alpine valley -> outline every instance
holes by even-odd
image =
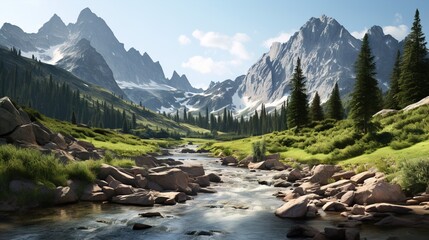
[[[134,48],[125,49],[104,20],[87,8],[82,10],[76,22],[66,25],[59,16],[55,15],[39,29],[38,33],[26,33],[19,27],[5,22],[0,31],[0,45],[10,48],[14,47],[21,50],[24,56],[37,58],[43,62],[56,65],[70,72],[84,81],[103,87],[115,94],[155,111],[170,113],[185,109],[191,112],[203,112],[207,109],[214,114],[226,108],[232,110],[235,115],[247,117],[264,104],[268,112],[281,106],[287,99],[290,93],[290,85],[295,61],[299,56],[302,60],[302,69],[307,81],[307,89],[311,100],[317,91],[322,103],[326,102],[336,83],[339,84],[341,96],[346,97],[352,90],[354,82],[354,63],[360,50],[361,40],[355,38],[339,23],[334,19],[324,15],[319,18],[311,18],[286,43],[273,43],[269,51],[263,54],[244,75],[232,80],[228,79],[222,82],[212,82],[206,90],[193,88],[185,75],[179,75],[175,70],[170,79],[166,76],[160,63],[153,60],[146,52],[142,54]],[[383,91],[388,90],[390,76],[397,51],[403,49],[403,44],[390,35],[385,35],[381,27],[374,26],[368,30],[370,46],[375,57],[378,84]]]

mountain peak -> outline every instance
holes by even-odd
[[[98,16],[94,13],[87,7],[88,8],[83,9],[80,13],[78,17],[77,23],[82,21],[86,21],[96,19],[98,19]]]
[[[367,33],[372,36],[381,37],[383,37],[385,35],[383,29],[379,26],[375,25],[369,29]]]
[[[38,33],[44,34],[48,34],[53,31],[67,31],[67,28],[65,24],[60,17],[56,14],[54,14],[50,19],[50,20],[43,25],[39,30]]]
[[[172,79],[178,77],[176,78],[180,78],[179,74],[174,70],[171,78]],[[183,74],[182,76],[184,76]]]

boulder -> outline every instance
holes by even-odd
[[[389,183],[382,181],[376,182],[358,187],[355,193],[354,201],[358,204],[362,205],[367,204],[379,203],[383,202],[388,203],[392,203],[405,202],[406,198],[399,185]]]
[[[64,204],[73,203],[78,201],[78,197],[76,193],[73,190],[73,189],[67,186],[68,187],[62,187],[60,186],[55,189],[54,205],[55,204]]]
[[[314,167],[312,171],[312,175],[309,180],[312,183],[319,183],[322,185],[324,185],[328,183],[328,179],[332,177],[334,174],[335,173],[339,171],[339,169],[337,166],[331,165],[319,165],[315,167]]]
[[[195,183],[196,183],[201,187],[205,187],[210,186],[210,181],[208,176],[206,175],[202,176],[200,176],[195,178]]]
[[[68,150],[71,151],[81,151],[88,152],[87,150],[76,142],[74,142],[68,146]]]
[[[388,216],[375,223],[375,225],[380,226],[399,227],[414,227],[419,224],[418,223],[411,219],[409,219],[393,216]]]
[[[291,183],[285,180],[276,180],[273,184],[274,187],[280,187],[284,188],[289,187],[292,185]]]
[[[277,158],[278,157],[274,158],[268,159],[264,161],[265,163],[265,169],[270,170],[280,170],[280,171],[285,169],[286,168],[285,165],[278,160],[279,157]],[[275,156],[279,156],[277,153]]]
[[[36,137],[34,133],[33,128],[34,124],[31,123],[19,126],[7,137],[9,141],[20,143],[35,145],[37,145]]]
[[[408,213],[412,211],[413,210],[409,208],[404,206],[391,204],[385,203],[375,203],[377,204],[372,204],[365,207],[365,211],[368,212],[373,212],[384,213],[388,212],[391,213],[404,214]]]
[[[55,150],[55,157],[59,159],[61,163],[66,164],[70,162],[74,161],[74,157],[72,155],[65,151],[60,149],[56,149],[58,150]],[[56,144],[54,143],[48,143],[51,144],[55,144],[56,147]]]
[[[174,168],[176,169],[171,169],[167,171],[156,173],[150,173],[148,177],[150,181],[151,181],[159,185],[162,189],[167,190],[177,191],[184,192],[190,192],[191,190],[188,185],[189,183],[189,179],[188,175],[181,170]]]
[[[344,186],[347,186],[347,189],[350,183],[353,183],[351,182],[353,181],[344,179],[342,180],[341,180],[325,185],[320,188],[323,191],[325,191],[329,189],[333,189],[340,188]]]
[[[357,204],[353,205],[353,206],[351,210],[351,214],[356,215],[364,215],[365,213],[365,207]]]
[[[420,106],[429,105],[429,96],[428,96],[424,98],[423,99],[416,103],[411,104],[402,109],[405,113],[406,112],[413,109],[420,107]]]
[[[68,145],[65,140],[64,136],[60,133],[55,134],[51,135],[51,142],[55,143],[60,149],[65,150],[67,149]]]
[[[118,185],[114,188],[116,196],[117,195],[127,195],[131,194],[135,192],[132,186],[124,184],[120,184]]]
[[[250,155],[246,157],[239,161],[238,167],[242,167],[247,168],[249,163],[251,163],[253,160],[253,156]]]
[[[205,173],[204,169],[202,165],[184,165],[175,167],[181,170],[189,175],[189,177],[196,177],[205,175]]]
[[[324,211],[330,211],[341,212],[346,210],[346,206],[342,203],[338,202],[329,202],[325,204],[322,208]]]
[[[307,210],[307,206],[309,202],[308,198],[303,197],[299,197],[299,198],[291,200],[283,205],[275,211],[275,215],[282,218],[301,218],[306,216]]]
[[[302,173],[299,169],[292,169],[294,170],[290,171],[287,177],[287,180],[290,182],[294,182],[303,178],[304,177]]]
[[[110,175],[115,179],[125,184],[131,185],[135,184],[135,182],[134,177],[125,172],[121,171],[117,168],[106,164],[102,164],[99,171],[98,175],[100,179],[105,179]]]
[[[163,188],[161,186],[154,182],[150,181],[148,181],[146,188],[149,189],[151,189],[157,191],[163,191]]]
[[[196,153],[196,151],[192,149],[187,148],[183,148],[181,151],[181,153]]]
[[[92,158],[92,153],[91,153],[86,150],[80,151],[76,150],[78,151],[71,151],[71,155],[75,158],[81,160],[88,160]]]
[[[215,193],[218,192],[214,189],[210,188],[205,188],[201,187],[199,191],[199,192],[204,193]]]
[[[237,164],[238,163],[237,159],[231,156],[229,156],[221,158],[222,164],[223,165],[227,165],[231,163]]]
[[[156,162],[157,162],[156,158],[152,156],[136,156],[138,157],[134,157],[134,159],[136,166],[141,167],[151,168],[159,166]]]
[[[111,197],[115,196],[115,190],[112,188],[108,186],[103,186],[102,189],[103,192],[107,198],[108,199],[113,198]]]
[[[348,206],[351,206],[353,203],[354,199],[354,195],[355,195],[354,191],[348,191],[341,197],[340,202]]]
[[[132,229],[135,230],[144,230],[150,228],[152,228],[152,226],[145,224],[140,223],[136,223],[134,224]]]
[[[45,145],[49,143],[50,143],[50,137],[52,133],[51,131],[39,123],[35,122],[34,124],[33,122],[33,131],[35,135],[36,139],[36,142],[40,145]]]
[[[266,170],[265,163],[265,161],[260,161],[262,162],[249,162],[248,167],[250,169],[255,169]]]
[[[137,174],[135,177],[135,185],[140,188],[145,188],[147,186],[148,180],[140,174]]]
[[[160,172],[168,171],[169,170],[174,168],[176,167],[164,166],[157,166],[159,167],[154,167],[149,169],[148,171],[149,173]]]
[[[78,144],[88,151],[92,151],[96,150],[95,146],[91,143],[86,141],[79,140],[78,142],[77,140],[77,144]]]
[[[195,183],[189,183],[189,185],[188,185],[191,190],[192,191],[186,194],[192,195],[195,196],[193,195],[197,195],[201,188],[199,184]]]
[[[122,195],[116,196],[112,198],[112,202],[122,204],[134,205],[145,206],[153,206],[155,202],[154,198],[150,192],[148,191],[140,191],[135,193],[127,195]]]
[[[131,167],[133,168],[129,169],[128,170],[131,174],[135,176],[139,174],[145,177],[149,175],[148,170],[142,167]]]
[[[312,238],[317,234],[320,232],[316,229],[310,226],[302,225],[294,225],[288,230],[287,234],[287,238]]]
[[[349,179],[355,175],[356,173],[353,171],[346,171],[342,172],[338,172],[333,175],[332,178],[336,181],[343,179]]]
[[[156,192],[155,194],[154,192],[155,203],[159,204],[172,205],[176,204],[176,202],[182,203],[187,201],[186,193],[185,195],[183,192]]]
[[[219,183],[221,182],[221,178],[217,175],[213,173],[211,173],[207,175],[209,178],[209,180],[210,182]]]
[[[12,133],[17,127],[22,125],[29,124],[30,120],[27,114],[21,110],[18,110],[8,97],[4,97],[0,99],[0,135],[6,135]]]
[[[162,214],[159,212],[143,212],[145,213],[140,213],[139,216],[141,217],[150,218],[155,217],[159,217],[163,218]]]
[[[313,218],[318,216],[318,210],[315,204],[312,203],[307,206],[307,210],[306,217],[309,218]]]
[[[82,195],[80,199],[80,200],[85,201],[107,201],[109,198],[110,197],[103,192],[94,192],[92,193],[87,193]]]
[[[361,173],[354,175],[356,176],[354,176],[349,179],[356,183],[359,184],[363,183],[366,179],[371,178],[375,176],[375,172],[366,171]]]

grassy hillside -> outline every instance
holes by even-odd
[[[205,144],[205,148],[210,150],[216,154],[223,152],[230,153],[239,158],[252,154],[252,143],[265,140],[268,153],[280,153],[282,158],[286,161],[313,162],[326,162],[339,163],[345,165],[363,165],[372,166],[388,161],[395,162],[410,158],[427,158],[429,154],[429,106],[424,106],[407,112],[402,111],[386,117],[377,116],[372,120],[376,129],[375,134],[362,135],[356,132],[350,119],[337,122],[326,120],[322,122],[314,123],[306,128],[299,130],[293,129],[281,132],[276,132],[262,136],[247,138],[233,141],[216,143],[212,142]]]

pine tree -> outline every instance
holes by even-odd
[[[71,122],[72,124],[76,124],[77,122],[74,110],[72,113]]]
[[[396,59],[393,70],[391,75],[390,88],[386,95],[385,104],[384,103],[385,108],[394,109],[399,109],[399,101],[398,96],[400,89],[399,89],[400,69],[400,51],[398,50]]]
[[[332,92],[329,100],[328,101],[328,108],[327,117],[331,119],[339,120],[343,119],[344,114],[344,110],[342,104],[339,91],[338,83],[336,83]]]
[[[400,81],[399,79],[400,89],[399,95],[400,101],[400,106],[403,107],[418,101],[429,95],[429,81],[427,78],[427,51],[424,33],[423,33],[418,10],[416,10],[413,25],[410,33],[407,37],[405,42],[404,51],[400,68]]]
[[[292,87],[290,99],[288,107],[288,124],[289,128],[296,127],[300,127],[308,123],[308,105],[305,85],[306,83],[301,67],[301,62],[300,58],[298,58],[296,67],[295,67],[293,76],[291,81]]]
[[[316,92],[311,105],[310,112],[310,116],[312,121],[320,121],[324,119],[324,115],[323,110],[320,104],[320,98],[317,92]]]
[[[356,80],[350,104],[350,115],[354,122],[355,127],[360,131],[367,134],[370,130],[370,120],[373,114],[380,110],[381,100],[381,92],[377,85],[378,83],[375,78],[376,72],[375,73],[376,67],[370,48],[367,34],[365,34],[358,58],[355,64]]]

